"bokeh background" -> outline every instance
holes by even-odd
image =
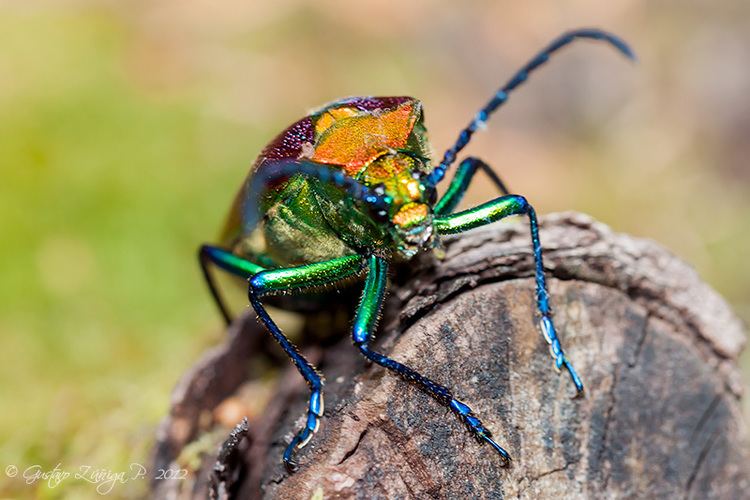
[[[0,416],[0,496],[54,498],[95,496],[92,486],[72,480],[57,488],[8,480],[2,472],[7,464],[74,470],[82,463],[119,472],[133,461],[144,463],[156,424],[167,408],[169,393],[180,374],[222,335],[220,321],[201,280],[195,257],[197,244],[214,239],[234,194],[259,149],[279,131],[317,105],[345,95],[413,95],[423,100],[434,149],[439,155],[476,110],[517,67],[554,36],[571,27],[596,26],[612,30],[632,43],[640,59],[635,66],[597,44],[582,43],[561,54],[514,96],[467,151],[489,160],[514,190],[527,195],[541,213],[570,209],[587,212],[620,231],[658,240],[690,263],[730,301],[741,318],[750,319],[750,165],[750,3],[745,0],[475,1],[299,1],[177,0],[145,1],[0,1]],[[111,495],[125,497],[142,495],[146,482],[118,486]],[[488,197],[481,184],[470,192],[474,202]],[[750,379],[750,358],[744,356],[744,376]]]

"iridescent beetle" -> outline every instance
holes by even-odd
[[[309,442],[323,414],[323,380],[316,370],[297,350],[270,317],[260,300],[267,295],[303,292],[311,288],[334,287],[343,280],[365,275],[365,283],[352,330],[353,343],[365,357],[418,385],[454,413],[480,442],[487,442],[507,465],[511,456],[495,442],[478,417],[448,389],[404,365],[372,349],[370,345],[383,304],[389,263],[408,261],[420,251],[434,251],[441,235],[460,233],[514,215],[526,215],[529,219],[536,280],[536,297],[541,331],[549,346],[556,369],[566,368],[578,394],[583,391],[583,384],[564,353],[553,324],[534,209],[523,196],[510,194],[498,176],[481,160],[469,157],[462,162],[443,196],[438,200],[436,187],[474,133],[529,75],[548,60],[549,56],[578,38],[606,41],[630,59],[635,59],[629,47],[621,39],[600,30],[582,29],[563,34],[522,67],[475,116],[437,166],[432,167],[420,100],[408,97],[352,97],[333,102],[291,125],[263,150],[232,207],[220,246],[202,245],[199,260],[211,292],[226,322],[232,321],[208,269],[209,263],[249,281],[249,300],[258,317],[299,370],[311,390],[305,426],[292,438],[282,457],[289,471],[297,470],[293,454]],[[503,195],[469,210],[453,213],[478,169],[485,172]]]

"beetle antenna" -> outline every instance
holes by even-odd
[[[617,36],[598,29],[578,29],[563,34],[554,40],[521,68],[516,73],[487,103],[483,108],[479,110],[467,127],[461,131],[454,145],[445,152],[442,161],[431,173],[427,180],[432,186],[436,185],[444,178],[446,170],[456,159],[457,153],[467,145],[476,130],[483,127],[490,115],[508,100],[509,94],[527,80],[529,74],[547,62],[552,54],[577,39],[591,39],[608,43],[628,58],[632,60],[637,59],[629,46]]]
[[[332,168],[325,165],[303,160],[281,160],[266,163],[260,166],[250,179],[245,204],[245,230],[252,230],[257,224],[260,218],[259,205],[262,193],[271,185],[277,182],[299,174],[315,178],[321,181],[343,188],[351,198],[363,201],[372,207],[374,214],[379,215],[387,215],[387,210],[392,200],[380,187],[371,188],[348,176],[339,168]]]

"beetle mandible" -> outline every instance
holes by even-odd
[[[536,299],[541,331],[548,345],[556,369],[566,369],[578,394],[583,392],[583,384],[564,352],[553,323],[535,211],[523,196],[511,194],[493,170],[483,161],[470,157],[461,162],[444,195],[438,200],[436,187],[476,131],[519,85],[555,52],[579,38],[604,41],[632,60],[633,51],[618,37],[597,29],[581,29],[564,33],[531,59],[480,109],[437,165],[432,167],[420,100],[409,97],[353,97],[332,102],[291,125],[262,151],[232,206],[220,245],[202,245],[198,255],[208,286],[226,322],[232,321],[209,271],[209,264],[249,281],[248,298],[260,321],[286,353],[309,385],[310,395],[305,424],[286,447],[282,460],[290,472],[298,468],[293,454],[309,442],[323,414],[323,379],[270,318],[260,299],[268,295],[303,292],[311,288],[332,287],[343,280],[365,275],[365,283],[352,328],[352,342],[364,357],[419,386],[452,411],[479,441],[489,444],[507,465],[511,459],[468,405],[456,398],[451,390],[370,347],[385,295],[389,263],[407,261],[421,251],[435,251],[441,235],[460,233],[514,215],[525,215],[530,221],[531,244],[535,263]],[[501,192],[501,197],[458,213],[453,212],[477,171],[485,172]]]

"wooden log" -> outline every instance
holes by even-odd
[[[326,412],[319,432],[299,454],[300,471],[290,476],[279,462],[283,448],[302,423],[307,389],[291,368],[283,375],[268,409],[250,420],[250,439],[242,443],[236,481],[223,487],[241,498],[621,498],[742,498],[750,491],[746,429],[740,411],[741,384],[735,363],[745,341],[741,324],[721,298],[687,265],[654,243],[619,234],[581,214],[567,213],[543,217],[541,235],[557,326],[568,355],[586,384],[585,398],[571,398],[575,391],[566,373],[557,374],[537,326],[528,225],[521,223],[487,228],[447,241],[445,260],[421,259],[405,277],[395,276],[377,347],[383,352],[452,388],[457,397],[468,403],[514,459],[507,469],[489,447],[473,440],[459,421],[435,400],[378,366],[367,366],[346,338],[333,347],[310,351],[326,375]],[[201,386],[205,395],[213,382],[228,395],[224,372],[236,384],[237,367],[215,353],[186,375],[171,411],[197,405],[210,412],[218,398],[190,396],[185,389],[196,379],[204,380],[208,364],[214,381]],[[220,440],[216,438],[191,480],[155,483],[159,494],[171,493],[183,498],[204,497]],[[235,324],[223,350],[228,354],[247,330],[257,330],[253,316]],[[172,441],[171,447],[157,447],[156,464],[173,463],[180,447]],[[181,434],[194,441],[213,427],[210,423]],[[164,437],[175,423],[168,418],[161,429]]]

